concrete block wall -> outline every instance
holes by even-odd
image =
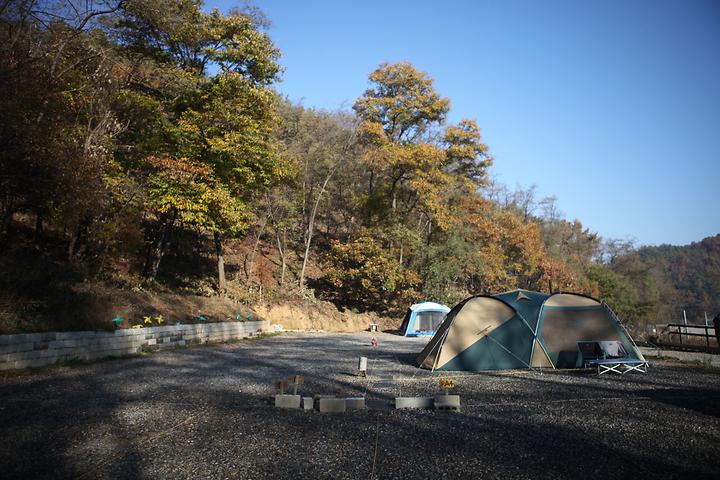
[[[39,367],[63,361],[90,360],[111,357],[119,357],[134,354],[144,347],[150,347],[162,349],[173,348],[191,343],[221,342],[250,337],[268,329],[269,321],[251,321],[249,322],[228,322],[163,326],[135,329],[122,329],[111,332],[94,332],[90,331],[72,332],[55,332],[9,335],[0,335],[0,371],[6,370]]]

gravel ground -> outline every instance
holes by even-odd
[[[654,364],[646,375],[633,373],[624,376],[569,372],[510,372],[455,375],[456,392],[462,396],[462,413],[392,410],[394,396],[438,394],[438,374],[416,368],[412,362],[427,340],[379,334],[377,351],[370,348],[370,333],[358,334],[292,334],[232,344],[176,350],[134,358],[45,370],[22,376],[0,376],[0,476],[4,478],[242,478],[377,479],[396,478],[630,478],[720,478],[720,370]],[[366,397],[370,410],[337,414],[275,409],[271,400],[275,380],[299,372],[307,380],[300,393]],[[366,380],[355,375],[359,355],[369,356],[370,375]]]

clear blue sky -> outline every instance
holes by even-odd
[[[283,81],[276,87],[289,98],[306,106],[330,109],[349,108],[368,86],[367,75],[382,62],[409,61],[435,79],[437,91],[452,100],[451,123],[467,117],[476,119],[495,158],[492,175],[509,186],[538,184],[539,195],[557,195],[561,211],[607,238],[635,237],[641,244],[686,244],[720,232],[720,0],[474,1],[289,1],[259,0],[255,2],[273,23],[269,33],[282,52]],[[226,9],[240,2],[224,0],[207,0],[206,6]]]

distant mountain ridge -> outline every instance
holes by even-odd
[[[612,265],[613,270],[626,276],[637,290],[639,297],[646,307],[652,309],[654,303],[656,322],[683,321],[683,309],[689,323],[704,323],[706,313],[709,321],[720,312],[720,234],[683,246],[664,245],[656,246],[644,246],[614,261]]]

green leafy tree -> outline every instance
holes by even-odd
[[[279,53],[253,16],[236,10],[225,16],[216,9],[207,14],[201,10],[202,2],[183,0],[163,0],[156,2],[129,2],[125,8],[126,15],[117,24],[119,35],[130,54],[143,54],[140,65],[129,73],[137,80],[128,83],[128,92],[121,99],[133,132],[130,141],[144,136],[147,129],[151,134],[141,144],[140,154],[162,155],[175,161],[166,162],[164,174],[168,178],[182,178],[184,165],[203,167],[210,173],[194,177],[197,189],[214,193],[199,195],[192,189],[171,189],[173,195],[176,204],[193,205],[190,209],[155,210],[160,228],[156,230],[154,256],[147,276],[154,279],[164,250],[160,247],[183,212],[196,212],[183,220],[213,234],[218,264],[218,291],[225,289],[222,237],[244,231],[251,217],[247,202],[264,191],[282,175],[282,166],[275,153],[271,135],[276,97],[268,87],[276,78],[279,71],[277,60]],[[135,153],[126,157],[130,165],[144,161]],[[174,166],[181,169],[173,174],[167,171]],[[211,68],[219,72],[209,75]]]
[[[602,265],[592,265],[588,270],[588,278],[592,281],[597,283],[599,287],[599,296],[610,305],[613,309],[621,318],[626,319],[635,320],[638,315],[637,307],[638,303],[637,293],[627,278],[619,274],[612,271],[609,267]]]

